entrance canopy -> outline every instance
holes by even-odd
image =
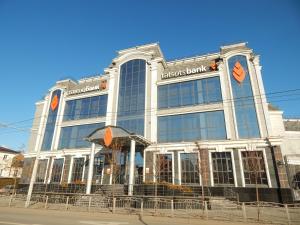
[[[112,142],[108,145],[110,146],[117,145],[121,145],[124,147],[130,147],[131,145],[131,140],[133,140],[136,142],[136,146],[145,148],[151,144],[148,140],[143,137],[143,136],[132,133],[131,133],[123,128],[117,126],[113,126],[109,125],[110,126],[106,126],[97,129],[87,136],[85,140],[86,140],[90,142],[101,145],[101,146],[108,147],[106,141],[107,143],[107,136],[110,136]],[[107,134],[108,129],[109,131],[109,135]]]

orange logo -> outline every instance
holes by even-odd
[[[213,61],[210,65],[211,70],[215,71],[216,69],[217,71],[217,64]]]
[[[105,90],[107,86],[107,80],[102,80],[100,84],[100,90]]]
[[[110,127],[108,127],[105,129],[104,138],[104,143],[107,148],[112,142],[113,136],[112,131]]]
[[[56,94],[52,99],[50,106],[53,112],[57,107],[59,102],[58,96]]]
[[[240,63],[241,62],[237,61],[234,66],[233,71],[232,69],[232,74],[235,79],[238,83],[242,83],[244,81],[245,77],[246,74],[244,69]]]

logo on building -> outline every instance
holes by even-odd
[[[105,90],[107,87],[107,80],[101,80],[100,83],[100,90]]]
[[[238,83],[242,83],[244,81],[246,74],[244,69],[240,63],[241,62],[237,61],[234,66],[233,71],[232,69],[232,74],[234,78]]]
[[[201,73],[213,71],[217,71],[218,67],[218,66],[214,60],[209,66],[207,65],[201,65],[197,67],[191,68],[186,68],[183,70],[174,71],[166,73],[161,74],[161,78],[164,79],[166,79],[178,77],[191,75]]]
[[[52,111],[56,110],[57,106],[58,106],[59,100],[57,95],[55,95],[52,99],[50,106]]]
[[[70,95],[80,94],[83,93],[95,91],[99,91],[106,90],[107,88],[107,80],[102,80],[101,79],[100,84],[94,85],[90,86],[88,85],[82,88],[71,90],[68,91],[67,94]]]
[[[112,131],[110,127],[108,127],[105,129],[104,138],[104,143],[106,147],[110,146],[111,142],[112,144],[113,135]]]

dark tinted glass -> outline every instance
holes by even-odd
[[[145,101],[145,60],[137,59],[126,62],[121,67],[119,88],[118,103],[117,125],[122,127],[126,129],[131,132],[143,135],[144,133],[144,123]]]
[[[260,133],[258,123],[256,111],[253,94],[251,84],[249,71],[246,57],[241,55],[237,55],[232,57],[228,60],[229,71],[231,82],[232,90],[234,101],[236,119],[238,131],[239,138],[251,138],[260,137]],[[234,67],[236,62],[239,62],[242,66],[246,74],[244,80],[240,83],[235,80],[232,74],[232,71]]]
[[[226,131],[223,111],[215,111],[211,112],[207,112],[197,113],[185,114],[170,116],[162,116],[158,118],[158,138],[157,136],[159,142],[175,142],[186,141],[207,140],[226,139]]]
[[[213,103],[222,101],[220,82],[219,77],[214,77],[198,80],[188,81],[179,83],[164,85],[158,87],[158,108],[169,108],[187,106],[192,105]]]

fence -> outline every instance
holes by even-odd
[[[174,197],[170,198],[166,197],[142,196],[128,197],[130,196],[106,197],[101,195],[55,194],[33,194],[30,203],[30,208],[40,208],[58,210],[85,211],[90,212],[118,213],[146,215],[193,218],[212,219],[216,220],[262,222],[277,224],[300,224],[300,204],[284,204],[261,202],[248,202],[242,203],[230,201],[223,198],[209,198],[204,201],[200,198]],[[24,207],[26,199],[26,195],[22,194],[14,195],[0,195],[0,206],[17,207]]]

